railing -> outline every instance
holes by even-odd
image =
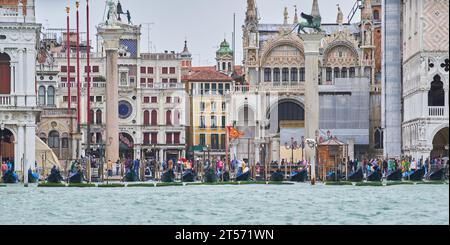
[[[239,85],[235,86],[235,92],[240,92],[244,93],[253,92],[304,92],[305,88],[304,83],[297,83],[299,84],[285,85],[262,84],[258,85]]]
[[[67,108],[56,108],[54,109],[49,109],[43,110],[41,115],[44,116],[69,116]],[[74,115],[76,111],[75,109],[71,109],[71,115]]]
[[[445,115],[445,108],[444,106],[440,107],[442,106],[435,107],[437,106],[430,106],[429,109],[429,116],[432,117],[444,117]]]
[[[141,83],[141,88],[161,89],[173,88],[174,89],[184,89],[185,87],[185,85],[181,83],[145,83]]]
[[[14,97],[13,97],[9,95],[0,95],[0,107],[13,106],[15,104],[14,101]]]

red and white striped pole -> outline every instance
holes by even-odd
[[[71,89],[70,64],[70,15],[70,6],[69,8],[70,1],[67,2],[69,2],[67,8],[66,6],[67,18],[67,31],[66,35],[67,41],[66,47],[67,55],[67,86],[68,94],[67,92],[68,98],[68,106],[67,106],[69,116],[71,113]]]

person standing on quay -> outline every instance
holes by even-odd
[[[117,160],[115,164],[116,168],[116,176],[120,175],[119,174],[120,164],[120,160]]]
[[[108,160],[107,165],[107,173],[108,177],[112,177],[113,165],[111,160]]]

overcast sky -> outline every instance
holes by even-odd
[[[187,38],[189,47],[194,59],[193,65],[215,65],[215,52],[225,36],[231,44],[233,25],[233,13],[236,13],[236,61],[240,64],[242,60],[242,26],[245,18],[246,0],[121,0],[124,11],[130,10],[133,24],[153,23],[150,32],[151,52],[175,51],[180,52],[183,47],[185,38]],[[298,6],[299,12],[311,13],[312,0],[256,0],[261,19],[259,23],[282,23],[284,7],[288,7],[290,20],[292,23],[294,12],[294,5]],[[44,28],[65,28],[65,10],[68,0],[37,0],[36,5],[38,21],[43,24]],[[319,0],[320,11],[324,23],[335,23],[337,12],[336,4],[340,4],[346,18],[356,0]],[[93,39],[95,31],[95,26],[103,20],[105,9],[105,0],[91,0],[91,33]],[[147,25],[142,25],[141,53],[148,51]],[[82,31],[85,31],[85,0],[81,0],[80,12]],[[71,6],[71,27],[75,29],[75,0],[70,0]]]

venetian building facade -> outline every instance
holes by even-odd
[[[0,154],[1,160],[14,162],[14,171],[22,172],[30,166],[34,166],[35,160],[35,146],[36,118],[39,111],[36,102],[35,79],[35,66],[37,45],[39,41],[39,34],[41,27],[35,20],[35,4],[33,0],[24,1],[10,0],[0,0],[0,128]],[[28,175],[24,175],[25,183]]]
[[[448,157],[449,153],[449,40],[449,1],[441,0],[404,0],[402,12],[403,20],[403,104],[404,113],[402,127],[404,155],[411,156],[417,160],[422,159],[440,157]]]
[[[141,53],[140,47],[141,27],[123,20],[118,23],[124,32],[119,41],[118,74],[118,88],[119,135],[120,145],[118,151],[121,159],[147,159],[160,161],[184,157],[186,153],[186,127],[187,123],[186,110],[188,102],[185,95],[185,87],[181,80],[183,69],[191,65],[191,58],[174,51],[166,51],[159,53]],[[90,118],[91,150],[95,156],[100,157],[107,142],[105,132],[107,112],[106,107],[106,53],[103,47],[103,42],[100,38],[95,51],[90,50],[90,68],[87,67],[86,39],[81,41],[80,70],[81,92],[81,126],[82,139],[78,140],[70,135],[66,140],[67,132],[76,133],[77,84],[75,43],[71,41],[70,47],[66,47],[67,33],[61,32],[46,33],[43,38],[42,46],[45,59],[37,64],[37,84],[39,103],[43,109],[37,131],[37,135],[49,145],[62,161],[77,159],[85,154],[87,147],[87,69],[91,70]],[[68,102],[68,70],[72,71],[70,79],[71,89],[71,113],[67,112]],[[71,48],[70,67],[67,66],[67,48]],[[70,33],[68,37],[72,40],[75,33]]]
[[[305,112],[305,91],[309,89],[304,83],[309,71],[305,70],[304,42],[301,37],[292,31],[298,21],[298,11],[295,10],[293,21],[289,20],[289,12],[285,8],[282,24],[261,24],[255,0],[248,0],[245,25],[243,26],[244,70],[246,84],[237,86],[231,100],[231,123],[246,133],[243,139],[232,142],[232,157],[247,160],[251,162],[261,162],[269,160],[291,160],[283,153],[293,137],[296,142],[301,142],[301,137],[304,133],[305,121],[309,119]],[[371,91],[379,90],[375,77],[375,47],[372,12],[362,19],[360,23],[344,24],[341,10],[335,23],[321,24],[325,35],[321,42],[319,62],[319,105],[320,128],[317,137],[323,140],[331,134],[350,145],[349,154],[351,159],[366,157],[370,154],[375,155],[373,149],[375,137],[370,137],[373,132],[370,117]],[[320,16],[319,3],[315,0],[310,14]],[[373,120],[378,126],[380,120]],[[373,11],[370,9],[362,8],[362,10]],[[379,109],[379,105],[372,106]]]

